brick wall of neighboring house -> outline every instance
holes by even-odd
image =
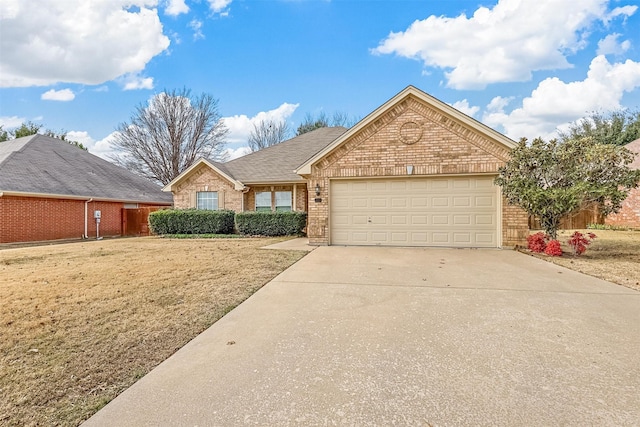
[[[255,211],[255,194],[258,192],[272,192],[272,210],[275,206],[275,191],[288,191],[292,192],[292,200],[293,198],[293,185],[269,185],[265,186],[249,186],[250,188],[248,192],[244,196],[244,211]],[[295,205],[295,211],[306,211],[306,200],[307,196],[306,189],[306,184],[296,184]]]
[[[5,243],[80,238],[84,233],[84,212],[85,202],[81,200],[5,196],[0,198],[0,243]],[[124,203],[116,202],[90,202],[88,206],[88,234],[91,238],[96,236],[96,225],[93,216],[95,210],[101,210],[102,216],[100,227],[100,236],[115,236],[121,234],[121,210]]]
[[[201,164],[182,182],[177,186],[176,190],[173,194],[174,198],[174,208],[179,209],[196,208],[196,193],[200,191],[218,191],[219,208],[231,210],[238,212],[242,211],[242,192],[235,190],[234,185],[222,176],[204,164]]]
[[[406,165],[413,165],[413,176],[496,174],[499,167],[503,165],[509,154],[508,148],[493,142],[480,134],[412,97],[408,97],[393,107],[372,123],[365,127],[313,166],[308,184],[309,192],[309,211],[308,234],[311,244],[327,244],[329,240],[328,226],[329,218],[329,179],[337,177],[352,177],[407,176]],[[504,203],[503,208],[503,221],[502,234],[503,246],[525,245],[528,215],[517,207],[510,207]],[[315,184],[320,183],[322,202],[315,202]]]
[[[622,209],[616,214],[611,214],[606,217],[605,224],[613,226],[636,228],[640,228],[640,188],[637,188],[630,191],[628,196],[622,204]]]

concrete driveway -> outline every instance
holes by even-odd
[[[640,425],[640,293],[512,251],[359,247],[323,247],[316,249],[171,357],[87,421],[84,426],[222,426],[245,425],[280,426],[377,426],[406,425],[425,426]]]

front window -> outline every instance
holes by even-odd
[[[271,211],[271,192],[257,192],[255,196],[256,211]]]
[[[289,191],[279,191],[275,193],[276,211],[292,211],[292,193]]]
[[[197,209],[208,210],[218,210],[218,192],[197,192]]]

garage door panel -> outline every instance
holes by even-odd
[[[498,242],[497,236],[498,224],[498,193],[491,177],[460,177],[438,178],[411,177],[402,179],[332,180],[330,184],[330,212],[331,244],[466,247],[496,247]]]
[[[351,200],[351,206],[354,208],[367,208],[370,206],[369,203],[369,199],[365,198],[356,197]],[[347,207],[348,205],[348,199],[347,201]]]
[[[353,215],[352,218],[352,224],[355,225],[366,225],[368,221],[368,220],[367,216],[363,215]],[[340,223],[343,224],[345,223]]]
[[[470,225],[472,221],[471,219],[471,215],[453,215],[453,224],[456,225]]]
[[[392,215],[391,218],[391,224],[394,225],[407,225],[408,223],[408,219],[407,215]]]
[[[465,196],[463,197],[453,197],[453,207],[470,207],[471,205],[471,197],[469,196]]]
[[[438,226],[446,226],[450,224],[450,220],[451,220],[450,216],[446,215],[433,215],[432,218],[432,224]]]
[[[450,206],[450,201],[449,197],[433,197],[431,200],[431,206],[435,208],[449,208]]]
[[[494,197],[486,196],[475,196],[474,199],[474,204],[476,207],[480,207],[491,208],[495,207],[495,199]]]

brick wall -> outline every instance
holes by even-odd
[[[222,176],[204,164],[202,164],[191,173],[176,189],[173,194],[175,208],[179,209],[196,208],[196,193],[200,191],[218,191],[219,208],[231,210],[238,212],[242,211],[242,192],[235,190],[234,185]]]
[[[605,224],[615,226],[636,228],[640,228],[640,188],[637,188],[630,191],[628,196],[622,204],[622,209],[616,214],[611,214],[605,218]]]
[[[0,243],[52,240],[60,239],[81,238],[84,233],[84,208],[85,202],[81,200],[74,200],[22,197],[5,196],[0,198]],[[93,216],[95,210],[101,210],[102,216],[100,227],[100,236],[115,236],[121,234],[121,210],[124,203],[112,202],[90,202],[88,206],[88,234],[91,238],[96,236],[96,224]]]
[[[452,118],[432,108],[413,97],[408,97],[391,108],[376,120],[355,134],[348,140],[314,165],[308,184],[308,189],[314,189],[317,182],[320,186],[322,202],[315,202],[315,191],[310,191],[308,196],[309,210],[308,234],[311,244],[328,244],[329,207],[328,192],[330,178],[349,177],[407,176],[407,165],[413,166],[413,176],[497,174],[497,170],[508,158],[510,149],[487,138]],[[503,246],[512,246],[523,243],[527,227],[527,214],[519,209],[503,205]]]

